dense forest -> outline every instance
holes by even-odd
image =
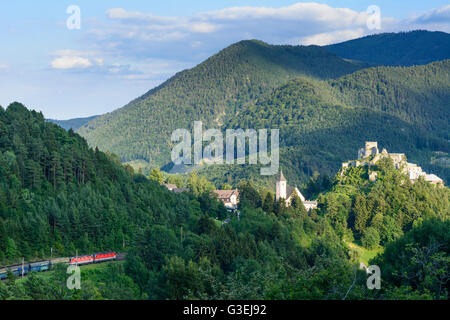
[[[343,58],[366,62],[377,65],[396,66],[404,66],[421,65],[436,61],[450,59],[450,36],[448,33],[437,31],[432,32],[424,30],[395,33],[386,33],[376,34],[332,45],[324,46],[327,50],[334,53]]]
[[[58,265],[46,278],[34,273],[21,281],[12,277],[0,286],[0,299],[447,299],[449,290],[450,210],[449,188],[432,185],[421,180],[413,184],[387,158],[369,169],[378,172],[377,182],[368,181],[368,167],[350,169],[325,183],[320,179],[311,180],[308,191],[318,199],[319,209],[307,212],[297,197],[287,209],[282,202],[275,202],[273,194],[249,181],[239,183],[240,198],[239,217],[226,211],[224,206],[210,195],[210,182],[192,173],[186,181],[192,192],[176,194],[159,185],[164,177],[155,169],[149,179],[120,164],[117,156],[89,148],[85,140],[76,134],[44,121],[42,114],[29,110],[15,102],[5,110],[0,108],[0,193],[0,243],[2,264],[9,263],[24,255],[27,259],[47,257],[52,247],[55,255],[71,255],[77,248],[82,254],[97,250],[120,250],[128,252],[126,263],[112,263],[101,269],[87,271],[80,290],[69,291],[65,285],[67,275],[64,266]],[[379,252],[370,262],[379,265],[382,271],[382,285],[380,290],[369,290],[366,285],[367,274],[358,268],[362,257],[355,246]],[[173,183],[181,177],[171,177]]]

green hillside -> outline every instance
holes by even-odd
[[[272,46],[260,41],[241,41],[221,51],[196,67],[179,73],[161,85],[135,100],[123,108],[97,118],[77,131],[86,138],[90,145],[114,152],[124,161],[144,159],[153,165],[160,166],[167,164],[170,160],[170,135],[174,129],[191,127],[193,121],[202,120],[207,127],[219,127],[275,88],[289,80],[299,76],[306,76],[318,79],[332,79],[361,69],[364,65],[346,61],[317,46]]]
[[[450,59],[450,34],[443,32],[433,32],[422,30],[407,32],[377,34],[336,44],[325,46],[327,50],[336,54],[341,57],[378,65],[403,66],[420,65],[429,63],[435,61]]]

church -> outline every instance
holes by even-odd
[[[296,194],[300,198],[306,209],[308,211],[312,209],[316,209],[318,204],[317,201],[310,201],[306,200],[297,187],[293,187],[288,185],[286,179],[281,171],[280,175],[276,182],[276,199],[277,203],[280,199],[285,199],[286,206],[290,206],[292,199]]]

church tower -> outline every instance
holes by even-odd
[[[276,184],[276,201],[278,201],[282,198],[286,199],[287,195],[287,182],[281,170],[280,177],[277,179]]]

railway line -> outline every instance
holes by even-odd
[[[7,274],[9,269],[14,275],[21,277],[25,277],[28,273],[33,272],[41,272],[50,271],[55,264],[60,264],[62,263],[82,266],[95,263],[103,263],[111,261],[120,261],[126,259],[126,252],[121,253],[111,252],[102,252],[89,255],[71,257],[61,257],[52,259],[33,262],[28,262],[0,268],[0,280],[4,281],[7,280]]]

